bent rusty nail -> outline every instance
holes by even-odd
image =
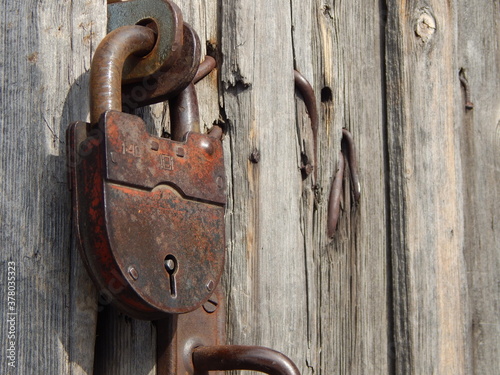
[[[302,96],[304,100],[311,122],[311,126],[313,134],[313,146],[314,158],[313,156],[314,163],[313,167],[314,173],[314,184],[317,180],[317,144],[318,122],[318,113],[316,105],[316,97],[313,89],[311,85],[307,80],[301,73],[294,69],[294,80],[296,89],[298,89]]]
[[[327,234],[329,238],[333,237],[335,233],[340,214],[340,205],[342,189],[343,177],[345,166],[345,161],[343,153],[339,151],[338,158],[338,169],[334,178],[332,182],[328,203],[327,224]]]
[[[212,57],[207,55],[204,60],[204,61],[199,64],[198,70],[193,80],[193,84],[198,82],[208,75],[216,66],[216,60]]]
[[[342,151],[344,152],[349,166],[353,193],[354,197],[356,203],[358,203],[361,195],[361,187],[359,179],[358,165],[356,155],[356,151],[352,135],[347,129],[342,129],[342,145],[345,145],[346,151],[342,146]]]
[[[285,355],[277,351],[265,347],[253,346],[227,345],[219,346],[202,346],[198,347],[193,350],[192,357],[195,373],[204,373],[208,371],[219,371],[242,370],[258,371],[273,375],[301,375],[295,364]]]
[[[468,111],[469,110],[474,108],[474,104],[471,102],[470,97],[470,87],[467,79],[465,75],[465,71],[462,67],[459,72],[459,79],[464,89],[465,93],[465,107]]]

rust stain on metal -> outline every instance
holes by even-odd
[[[127,1],[116,4],[108,4],[108,17],[107,30],[109,34],[115,30],[127,25],[139,25],[150,28],[156,35],[155,42],[146,56],[139,56],[133,55],[124,62],[124,66],[122,80],[127,83],[135,82],[154,74],[159,70],[166,71],[178,64],[183,52],[182,47],[184,43],[184,25],[182,13],[176,4],[169,0],[142,0],[138,1]]]
[[[361,187],[359,179],[358,165],[355,146],[352,135],[347,129],[342,129],[342,151],[347,159],[350,171],[351,181],[352,187],[351,187],[356,204],[359,200],[361,195]]]
[[[331,188],[329,198],[328,206],[327,233],[330,238],[335,235],[337,225],[340,214],[340,208],[342,188],[344,170],[345,166],[345,160],[342,152],[339,152],[338,159],[338,169],[334,178]]]
[[[181,53],[173,65],[167,68],[169,69],[161,68],[151,75],[144,77],[140,80],[123,86],[122,97],[124,107],[128,110],[172,99],[181,93],[194,79],[199,70],[201,55],[201,48],[199,38],[196,32],[188,25],[184,23],[183,30],[183,43],[181,49]]]
[[[225,328],[226,320],[226,307],[224,301],[224,293],[220,284],[215,290],[213,294],[203,307],[187,314],[173,315],[166,319],[157,322],[157,374],[161,375],[184,374],[204,374],[194,370],[192,356],[193,351],[196,347],[203,346],[216,346],[225,345],[226,341],[226,332]],[[221,375],[224,373],[218,371],[209,373],[212,375]]]
[[[193,84],[198,82],[209,74],[216,66],[216,60],[212,57],[207,55],[204,60],[199,66],[198,70],[193,80]]]
[[[203,304],[212,293],[206,287],[210,281],[216,286],[223,269],[225,243],[223,227],[224,221],[225,192],[217,182],[224,177],[223,153],[221,140],[207,135],[189,133],[183,143],[149,135],[142,120],[131,115],[110,111],[102,119],[98,128],[102,133],[92,138],[87,135],[88,124],[78,123],[69,128],[72,159],[78,164],[71,177],[78,237],[85,262],[100,290],[104,291],[112,297],[113,303],[133,317],[148,319],[158,318],[168,313],[180,313],[194,310]],[[174,256],[179,266],[174,275],[169,274],[164,267],[165,258],[170,255]],[[86,145],[86,155],[79,154],[81,142]],[[176,154],[180,145],[186,152],[182,158]],[[172,292],[171,277],[175,277],[175,293]],[[152,141],[158,143],[158,150],[151,150]],[[212,152],[208,153],[202,145],[210,145]],[[135,272],[130,273],[129,266],[134,265]],[[114,161],[109,158],[112,152]]]
[[[170,100],[169,103],[170,112],[172,139],[180,141],[184,138],[185,134],[189,131],[200,132],[200,123],[198,103],[196,92],[193,83],[190,83],[178,96]]]

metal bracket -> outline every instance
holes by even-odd
[[[131,56],[124,62],[122,85],[122,94],[123,110],[127,112],[136,108],[164,101],[175,97],[191,83],[194,78],[200,64],[201,52],[200,42],[197,34],[183,19],[180,9],[171,0],[133,0],[108,3],[108,33],[123,26],[132,25],[141,25],[151,28],[156,34],[156,43],[150,52],[144,57],[136,56]]]

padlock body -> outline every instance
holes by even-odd
[[[223,271],[225,241],[224,232],[225,182],[222,145],[219,139],[196,133],[188,133],[183,143],[148,135],[143,121],[135,116],[110,110],[103,116],[97,130],[84,123],[75,123],[68,129],[71,167],[71,181],[76,232],[84,262],[102,294],[106,295],[110,301],[131,316],[142,319],[157,319],[172,313],[183,313],[195,310],[207,300],[217,285]]]

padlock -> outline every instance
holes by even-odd
[[[90,124],[82,122],[73,123],[68,130],[70,174],[76,235],[85,265],[101,293],[109,298],[110,302],[132,317],[143,319],[158,319],[170,314],[191,312],[206,302],[218,284],[223,270],[225,246],[224,230],[225,178],[222,144],[219,131],[206,135],[185,128],[177,140],[158,137],[148,134],[144,121],[137,116],[120,112],[120,89],[121,65],[126,58],[125,54],[120,61],[91,67],[91,90],[104,90],[91,103],[91,118],[100,118],[97,123]],[[124,33],[119,29],[112,32],[106,43],[116,50],[116,34]],[[101,43],[93,61],[110,54]],[[188,116],[192,111],[188,108],[177,108]],[[130,47],[130,39],[121,42]],[[194,93],[194,86],[190,85],[187,90]],[[196,111],[195,101],[190,101]]]

